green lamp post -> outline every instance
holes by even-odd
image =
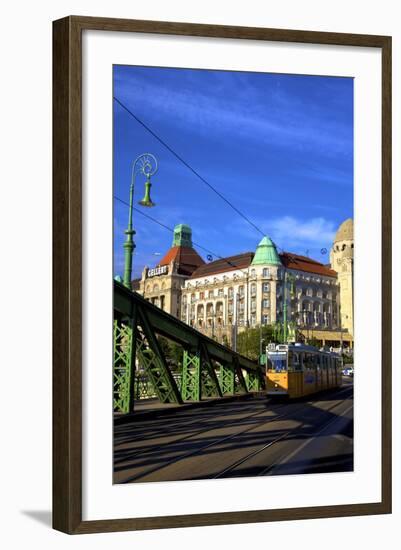
[[[140,173],[146,177],[144,198],[138,203],[145,207],[151,207],[155,206],[150,197],[150,193],[151,183],[150,178],[157,172],[158,166],[156,158],[151,153],[144,153],[137,157],[133,164],[132,171],[130,190],[128,226],[125,232],[126,236],[126,240],[123,246],[124,250],[125,263],[124,272],[123,283],[126,288],[131,288],[132,266],[133,253],[135,246],[133,239],[135,233],[132,222],[133,212],[133,204],[134,190],[136,175]]]
[[[294,288],[295,277],[285,269],[284,277],[283,300],[283,343],[287,343],[288,337],[288,333],[287,306],[288,308],[287,301],[287,296],[288,290],[287,283],[290,283],[290,294],[292,298],[295,293],[295,286]]]

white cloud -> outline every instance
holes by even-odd
[[[318,246],[332,241],[334,237],[336,228],[333,222],[321,217],[313,218],[304,220],[300,220],[290,216],[273,219],[265,224],[267,232],[279,246],[288,246],[288,244],[297,245],[305,244]]]

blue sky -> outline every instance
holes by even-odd
[[[353,79],[347,78],[122,66],[115,66],[114,71],[114,95],[266,234],[270,236],[280,249],[310,256],[325,263],[329,261],[329,253],[322,255],[321,248],[329,249],[338,225],[353,214]],[[137,203],[144,193],[144,178],[136,177],[135,206],[170,227],[184,222],[192,227],[194,241],[222,257],[255,249],[262,236],[217,196],[119,105],[114,100],[114,195],[128,202],[132,163],[139,154],[150,151],[158,158],[159,169],[152,181],[152,198],[157,207],[143,210]],[[144,265],[154,266],[171,245],[172,234],[134,211],[135,244],[133,276],[139,277]],[[114,274],[122,274],[124,230],[127,225],[128,207],[114,199]],[[203,258],[207,254],[198,249]]]

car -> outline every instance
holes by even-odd
[[[352,377],[354,374],[354,368],[352,367],[345,367],[342,372],[344,376],[348,376]]]

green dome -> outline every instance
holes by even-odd
[[[251,265],[281,265],[281,261],[279,256],[275,245],[269,237],[265,236],[260,242],[257,248]]]

